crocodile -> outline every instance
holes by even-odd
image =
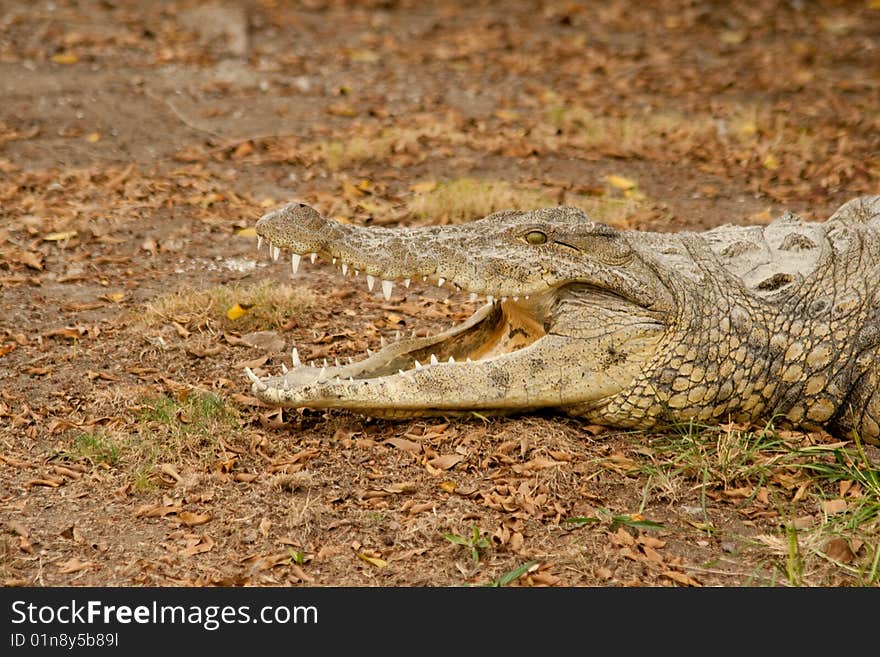
[[[777,426],[857,437],[880,445],[880,196],[860,196],[842,205],[825,221],[808,221],[788,211],[765,225],[725,225],[701,232],[652,232],[618,229],[591,219],[579,208],[562,206],[525,211],[506,210],[462,225],[399,227],[361,226],[325,218],[311,206],[295,202],[263,215],[255,225],[259,241],[266,241],[275,259],[286,248],[295,273],[303,257],[328,259],[349,279],[360,275],[370,289],[391,299],[396,282],[407,286],[415,279],[486,300],[467,321],[434,335],[399,339],[351,364],[305,365],[294,348],[281,376],[259,377],[248,369],[254,395],[272,406],[348,409],[364,415],[387,418],[524,413],[549,408],[604,426],[640,430],[696,421],[705,425],[770,422]]]

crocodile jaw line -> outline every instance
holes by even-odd
[[[248,371],[253,393],[259,398],[277,406],[346,407],[364,410],[358,392],[371,388],[378,390],[398,386],[402,381],[424,376],[430,372],[455,379],[454,370],[471,370],[476,363],[484,364],[522,350],[545,338],[544,322],[556,292],[551,288],[535,294],[511,298],[503,297],[497,300],[492,296],[463,323],[435,335],[400,339],[358,361],[345,365],[333,365],[325,361],[317,366],[303,364],[295,347],[291,356],[292,367],[278,376],[260,378]],[[322,253],[347,277],[359,274],[354,268],[332,256]],[[318,254],[294,254],[290,257],[294,274],[305,259],[315,262]],[[382,291],[386,299],[390,299],[393,281],[382,279]],[[269,253],[276,261],[280,256],[282,247],[269,241]],[[396,416],[404,413],[371,409],[371,415]],[[377,279],[369,275],[364,277],[370,291],[374,288]],[[448,288],[443,278],[433,281],[440,286]],[[408,287],[410,280],[404,279],[403,284]]]

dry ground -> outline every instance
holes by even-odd
[[[356,356],[398,330],[432,330],[468,315],[468,301],[423,289],[397,290],[391,304],[320,262],[291,279],[288,268],[255,252],[251,226],[264,210],[297,197],[338,218],[370,225],[464,221],[500,207],[571,203],[620,227],[671,230],[766,221],[786,208],[820,220],[856,194],[880,192],[880,2],[844,2],[655,2],[260,1],[234,2],[0,1],[0,582],[13,585],[601,585],[878,585],[878,453],[840,437],[739,427],[676,427],[663,434],[620,434],[550,414],[504,419],[376,421],[340,412],[277,412],[251,399],[242,367],[277,371],[295,344],[306,359]]]

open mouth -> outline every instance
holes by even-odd
[[[285,368],[283,377],[273,380],[273,385],[289,388],[334,380],[355,382],[393,376],[405,376],[425,368],[453,367],[458,364],[492,360],[528,347],[546,334],[550,305],[554,296],[550,287],[528,295],[496,298],[487,294],[487,302],[464,322],[445,331],[430,336],[399,339],[360,360],[352,360],[348,364],[324,362],[317,365],[303,363],[296,348],[291,353],[292,369]],[[319,256],[328,259],[346,277],[361,278],[371,292],[379,282],[385,300],[391,299],[395,282],[409,287],[410,279],[383,278],[380,271],[376,275],[364,273],[329,253],[312,252],[307,254],[290,254],[292,269],[296,274],[304,257],[315,263]],[[471,294],[471,301],[476,300],[478,295],[451,280],[422,276],[423,282]],[[268,387],[266,382],[247,369],[248,375],[258,392]],[[269,251],[275,261],[280,257],[283,248],[269,241]],[[258,237],[258,248],[263,241]]]

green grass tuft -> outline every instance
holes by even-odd
[[[97,432],[80,433],[74,438],[73,443],[69,451],[64,455],[72,460],[84,459],[94,464],[105,463],[113,467],[119,463],[121,451],[120,445],[110,436]]]
[[[775,504],[785,522],[780,524],[779,535],[759,535],[755,540],[778,556],[771,566],[788,586],[818,585],[836,576],[827,572],[829,568],[841,570],[857,584],[877,586],[880,545],[880,471],[867,457],[858,439],[853,447],[835,443],[817,443],[804,434],[776,431],[771,424],[752,430],[742,427],[704,427],[690,422],[651,439],[650,458],[637,469],[651,480],[661,478],[670,483],[660,491],[652,489],[645,494],[698,488],[701,492],[705,524],[711,525],[706,498],[730,490],[751,490],[751,494],[736,503],[743,509],[752,505],[759,490],[763,490]],[[850,544],[859,546],[851,564],[839,564],[825,554],[826,547],[833,538],[843,538]],[[827,502],[845,500],[844,508],[823,513]],[[798,515],[811,519],[811,525],[796,524]]]

